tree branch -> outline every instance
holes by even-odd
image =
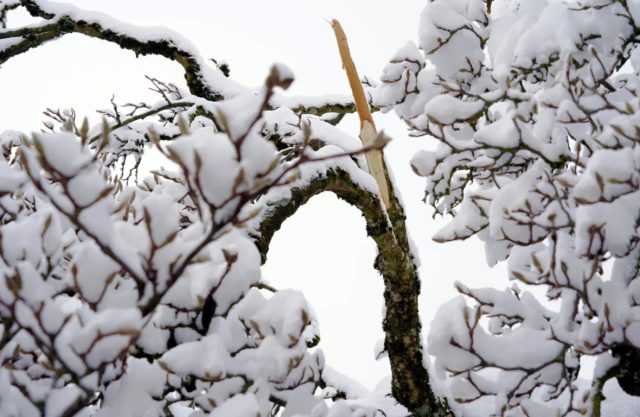
[[[15,56],[69,33],[77,33],[115,43],[124,49],[132,50],[136,55],[159,55],[177,62],[184,68],[186,82],[192,94],[212,101],[216,101],[243,90],[239,85],[226,78],[219,69],[209,66],[192,45],[178,35],[168,31],[158,36],[151,36],[147,33],[143,36],[139,36],[140,28],[110,19],[104,18],[100,15],[86,12],[66,4],[64,13],[57,12],[59,6],[40,0],[22,0],[21,4],[32,16],[42,18],[52,22],[41,26],[29,27],[0,33],[0,38],[24,37],[19,43],[0,51],[0,65]]]
[[[318,116],[322,116],[329,113],[333,113],[340,115],[355,113],[357,110],[352,98],[348,96],[334,96],[319,102],[317,97],[309,96],[285,97],[281,95],[275,95],[270,102],[270,108],[276,108],[285,107],[290,108],[293,112]],[[372,112],[376,112],[380,110],[378,107],[374,106],[369,103]]]
[[[212,66],[203,58],[192,44],[177,34],[167,30],[161,35],[150,36],[138,27],[131,25],[68,5],[64,5],[64,12],[59,11],[61,5],[53,5],[43,0],[21,0],[11,7],[23,6],[32,16],[46,19],[45,24],[4,31],[0,31],[0,39],[17,38],[18,42],[0,50],[0,65],[14,57],[70,33],[76,33],[114,43],[124,49],[132,51],[137,55],[158,55],[177,62],[184,68],[186,82],[191,94],[214,102],[247,90],[225,76],[220,69]],[[354,103],[348,98],[334,98],[318,104],[318,97],[286,97],[276,94],[270,104],[269,108],[288,107],[294,111],[320,116],[327,113],[348,114],[356,111]],[[4,17],[4,12],[9,6],[0,10],[0,17]]]
[[[152,108],[145,112],[135,115],[109,126],[108,127],[107,134],[115,130],[128,125],[137,121],[145,119],[148,117],[153,116],[166,110],[177,108],[185,108],[190,107],[194,105],[194,103],[187,102],[183,101],[178,101],[176,102],[172,102],[158,107]],[[93,143],[100,139],[105,133],[104,132],[100,132],[89,139],[89,143]]]
[[[255,241],[265,262],[272,237],[286,219],[290,217],[312,197],[326,191],[333,192],[340,198],[359,209],[365,218],[368,234],[376,243],[379,252],[374,266],[382,274],[385,285],[384,295],[386,310],[383,326],[385,333],[385,349],[388,353],[391,364],[392,378],[392,395],[401,403],[418,415],[428,415],[433,417],[450,416],[450,409],[434,395],[429,384],[429,376],[423,364],[423,358],[421,338],[421,324],[418,312],[418,298],[420,291],[420,282],[410,249],[405,226],[405,216],[401,206],[393,194],[390,209],[385,211],[381,203],[379,196],[364,189],[351,179],[348,173],[339,169],[335,169],[322,176],[318,176],[303,187],[293,188],[290,199],[269,204]]]

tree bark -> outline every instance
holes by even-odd
[[[612,350],[613,356],[619,359],[617,367],[616,377],[621,388],[628,394],[634,396],[640,396],[640,349],[630,345],[619,345]]]
[[[392,396],[416,415],[440,417],[452,415],[448,405],[436,397],[430,387],[428,374],[424,364],[421,340],[421,325],[418,308],[418,298],[420,291],[420,282],[407,237],[404,212],[396,197],[390,183],[391,197],[391,208],[385,211],[379,196],[363,189],[350,179],[349,175],[341,170],[331,170],[326,175],[317,177],[304,187],[293,189],[290,199],[273,202],[268,209],[255,240],[265,262],[271,238],[284,221],[291,216],[312,197],[326,191],[333,192],[340,198],[359,209],[365,218],[368,235],[375,241],[379,252],[374,265],[383,277],[385,287],[384,294],[386,309],[383,325],[385,336],[385,348],[389,357],[392,375]]]

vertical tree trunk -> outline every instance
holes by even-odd
[[[388,215],[389,228],[378,233],[378,229],[387,222],[386,219],[377,219],[372,223],[365,213],[369,234],[376,242],[379,252],[375,265],[383,276],[385,284],[385,297],[386,312],[383,325],[385,332],[385,348],[388,353],[392,372],[392,392],[395,398],[413,412],[423,415],[440,415],[441,410],[446,413],[449,408],[441,406],[429,386],[429,377],[423,362],[423,355],[421,347],[421,324],[419,316],[418,301],[420,290],[420,283],[407,236],[404,210],[395,195],[381,149],[366,153],[369,171],[376,181],[383,204],[379,208]],[[377,136],[375,124],[366,97],[350,52],[347,39],[339,21],[334,19],[331,24],[335,35],[343,67],[346,72],[360,121],[360,138],[365,146],[370,145]]]

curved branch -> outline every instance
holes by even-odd
[[[116,123],[107,127],[107,134],[115,130],[128,125],[137,121],[142,120],[155,115],[162,112],[166,110],[178,108],[185,108],[190,107],[194,105],[194,103],[187,102],[181,101],[171,102],[158,107],[152,108],[147,111],[130,117],[126,119]],[[90,144],[95,142],[101,138],[104,134],[104,132],[100,132],[89,139]]]
[[[163,30],[162,34],[156,34],[148,30],[143,32],[136,26],[125,24],[99,14],[87,12],[69,5],[54,4],[41,0],[22,0],[21,3],[32,16],[43,18],[49,23],[0,33],[0,38],[20,37],[19,42],[0,51],[0,65],[15,56],[69,33],[77,33],[115,43],[124,49],[132,50],[136,55],[159,55],[177,62],[184,68],[186,82],[192,94],[213,101],[219,100],[228,95],[236,94],[244,89],[229,79],[217,68],[208,65],[191,43],[169,30]]]
[[[332,124],[336,124],[341,120],[344,115],[357,112],[353,99],[349,95],[341,96],[337,95],[328,97],[321,100],[317,97],[309,96],[297,96],[287,97],[280,95],[275,95],[270,102],[270,108],[276,108],[285,107],[289,108],[295,113],[299,113],[320,116],[331,113],[335,113],[335,123],[331,120],[327,122]],[[380,111],[379,107],[372,105],[369,98],[369,105],[372,112]]]
[[[386,212],[378,196],[362,188],[350,178],[349,174],[339,169],[334,169],[321,176],[316,177],[303,187],[292,189],[290,198],[270,203],[260,226],[259,235],[254,238],[265,262],[271,239],[284,221],[291,216],[312,197],[326,191],[333,192],[340,198],[359,209],[365,218],[368,235],[377,243],[378,255],[374,265],[383,277],[385,286],[384,296],[386,308],[383,326],[385,333],[385,349],[388,353],[392,372],[392,395],[402,404],[414,413],[436,417],[451,415],[448,406],[437,398],[430,389],[428,373],[424,366],[421,339],[421,324],[418,312],[418,296],[420,292],[420,282],[410,249],[405,226],[405,214],[392,192],[392,205]]]
[[[14,57],[70,33],[76,33],[114,43],[124,49],[132,51],[137,55],[158,55],[177,62],[184,68],[186,82],[191,94],[212,101],[218,101],[248,90],[226,77],[220,69],[211,65],[200,55],[195,46],[178,34],[164,28],[160,35],[151,30],[124,23],[98,13],[85,11],[68,4],[54,4],[44,0],[20,0],[20,3],[12,4],[12,9],[18,5],[23,6],[32,16],[46,19],[42,24],[15,29],[0,31],[0,39],[16,39],[16,42],[0,50],[0,65]],[[270,108],[288,107],[297,112],[321,116],[327,113],[348,114],[356,111],[353,101],[346,97],[333,97],[319,101],[319,97],[287,97],[279,95],[273,98]]]

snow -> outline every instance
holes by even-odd
[[[178,214],[178,208],[171,196],[164,194],[153,195],[146,199],[143,204],[148,213],[149,226],[154,244],[160,246],[179,231]]]
[[[425,107],[425,111],[428,117],[436,121],[437,123],[445,125],[468,119],[475,115],[484,107],[484,103],[480,101],[462,101],[449,95],[440,95],[430,100]]]
[[[202,174],[202,191],[205,198],[209,203],[217,206],[222,204],[231,191],[235,180],[240,170],[236,160],[237,155],[233,144],[223,135],[213,134],[209,129],[203,128],[193,132],[187,137],[183,137],[170,144],[169,148],[176,156],[179,163],[187,167],[196,167],[196,160],[200,161],[199,172],[193,172],[193,176]],[[207,155],[216,155],[215,164]]]
[[[42,153],[46,159],[46,161],[54,170],[67,177],[75,176],[91,159],[91,155],[87,152],[83,152],[79,142],[74,135],[67,133],[49,135],[38,135],[34,136],[34,143],[42,148]]]
[[[159,360],[159,364],[163,369],[184,377],[191,375],[209,379],[216,378],[221,379],[225,377],[227,372],[226,365],[230,360],[228,353],[220,336],[214,334],[197,341],[183,343],[165,352]]]
[[[76,333],[71,343],[74,350],[79,353],[83,354],[88,353],[92,349],[94,342],[103,335],[114,334],[121,332],[137,332],[141,322],[140,312],[136,309],[118,309],[117,312],[108,310],[92,314],[82,326],[82,330]],[[116,341],[115,346],[119,346],[121,341]]]
[[[606,399],[603,403],[602,408],[602,417],[632,417],[640,414],[640,399],[624,393],[615,380],[611,380],[604,386],[603,393]]]
[[[420,47],[425,51],[436,51],[430,54],[430,61],[443,73],[450,74],[459,73],[460,69],[468,67],[468,61],[474,67],[483,60],[482,51],[479,44],[479,40],[473,33],[471,22],[479,18],[482,11],[482,2],[475,0],[466,0],[444,1],[440,0],[429,3],[422,12],[419,30]],[[440,47],[442,41],[451,35],[452,41]],[[459,29],[465,27],[470,30]]]
[[[325,366],[323,373],[323,378],[329,385],[335,389],[345,393],[348,399],[353,399],[363,398],[370,395],[369,390],[357,381],[343,374],[329,366]]]
[[[104,256],[100,250],[95,244],[87,243],[80,248],[75,256],[75,273],[73,277],[79,291],[86,300],[93,303],[99,302],[106,289],[106,287],[119,271],[120,267],[112,260]]]
[[[519,142],[518,132],[516,126],[516,122],[507,117],[503,117],[493,123],[487,124],[478,130],[474,137],[477,142],[500,148],[516,148]]]

